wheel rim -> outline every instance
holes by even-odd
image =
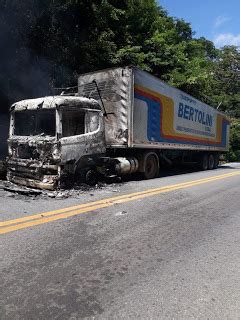
[[[88,170],[85,177],[86,183],[89,185],[95,185],[97,183],[97,179],[96,174],[93,170]]]

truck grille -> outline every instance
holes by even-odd
[[[15,176],[24,178],[28,178],[36,180],[40,180],[42,179],[44,175],[57,175],[58,171],[57,170],[57,165],[42,165],[40,162],[36,161],[31,162],[27,163],[26,161],[18,160],[10,160],[8,163],[8,174],[12,176]]]
[[[19,145],[17,148],[17,154],[19,158],[24,159],[39,159],[40,155],[41,154],[37,151],[36,147],[32,147],[27,145]]]

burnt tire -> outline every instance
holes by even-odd
[[[91,186],[92,186],[96,185],[98,181],[96,172],[94,170],[90,169],[91,170],[86,171],[85,176],[85,180],[86,184],[87,184]]]
[[[146,158],[145,163],[143,175],[144,179],[152,179],[158,176],[159,172],[159,166],[157,158],[152,154]]]
[[[215,155],[211,154],[208,156],[208,170],[212,170],[214,167],[214,156]]]
[[[94,169],[90,168],[77,168],[76,172],[75,173],[75,182],[78,184],[84,183],[89,185],[92,186],[96,185],[98,181],[98,177],[96,172]]]
[[[208,159],[208,155],[206,153],[202,155],[200,160],[199,163],[200,170],[203,170],[204,171],[208,169],[208,165],[209,161]]]

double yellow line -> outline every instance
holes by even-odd
[[[226,178],[235,176],[240,175],[240,170],[234,172],[220,175],[198,180],[185,182],[183,183],[167,186],[129,194],[109,198],[101,200],[57,210],[27,216],[11,220],[4,221],[0,222],[0,234],[5,234],[14,231],[27,228],[62,219],[65,219],[73,216],[108,207],[118,204],[141,199],[159,194],[203,184],[217,180],[221,180]]]

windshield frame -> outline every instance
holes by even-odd
[[[57,118],[60,120],[57,120],[57,137],[62,139],[64,140],[71,139],[74,137],[85,136],[89,136],[87,135],[92,134],[98,132],[101,126],[100,122],[101,120],[101,115],[102,111],[97,109],[92,109],[84,107],[80,108],[73,106],[70,105],[59,108],[59,109],[57,113]],[[84,133],[76,135],[64,136],[63,135],[63,112],[72,111],[74,110],[79,111],[85,113],[84,128]],[[86,114],[90,112],[95,112],[98,116],[98,126],[96,130],[90,132],[87,130],[86,123]]]
[[[42,136],[43,138],[46,137],[56,138],[57,134],[57,126],[58,128],[57,121],[57,110],[52,108],[45,108],[40,110],[35,108],[27,108],[24,110],[13,110],[11,113],[10,118],[10,122],[9,137],[14,137],[12,136],[21,137],[35,137]],[[37,114],[43,110],[47,112],[53,112],[54,117],[55,119],[54,123],[55,127],[54,128],[54,134],[45,134],[44,131],[42,135],[42,133],[32,134],[27,135],[23,134],[19,135],[20,134],[16,134],[16,114],[18,113],[29,112],[27,111],[32,112]]]

